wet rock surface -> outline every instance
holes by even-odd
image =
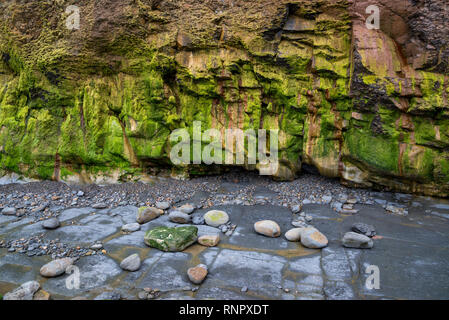
[[[22,217],[0,215],[0,292],[3,296],[30,281],[37,281],[51,299],[85,298],[90,299],[260,299],[449,299],[447,287],[449,254],[447,236],[449,229],[449,201],[442,199],[344,188],[336,182],[313,176],[307,176],[292,182],[275,183],[268,179],[244,175],[196,179],[189,181],[171,181],[171,187],[139,184],[101,187],[96,186],[72,187],[48,182],[0,186],[0,202],[3,207],[16,207],[25,195],[36,199],[36,208],[44,201],[49,205],[42,211],[32,210],[33,206],[20,208],[26,212]],[[225,211],[230,219],[224,227],[235,230],[230,234],[220,228],[203,225],[178,224],[171,221],[166,213],[140,226],[140,230],[131,233],[122,231],[123,225],[135,223],[138,208],[142,206],[154,206],[156,201],[169,201],[177,208],[189,202],[197,208],[189,216],[200,217],[212,209]],[[147,246],[144,240],[146,232],[158,227],[172,228],[197,227],[197,236],[221,238],[215,247],[207,247],[195,242],[180,252],[166,252]],[[327,246],[320,249],[307,248],[298,241],[288,241],[283,234],[293,228],[291,222],[307,216],[312,218],[307,224],[319,230],[328,240]],[[66,288],[66,280],[78,273],[74,269],[44,280],[39,270],[49,262],[66,257],[78,258],[73,267],[79,268],[80,288]],[[374,243],[372,249],[346,248],[341,239],[359,223],[375,227],[376,235],[369,239]],[[283,236],[275,238],[266,237],[255,232],[254,222],[271,219],[279,225]],[[381,286],[379,290],[365,288],[367,268],[372,265],[379,266]],[[198,285],[191,282],[187,270],[200,264],[207,266],[207,277]],[[124,271],[120,266],[122,260],[136,253],[141,258],[140,268],[132,272]],[[353,204],[356,214],[340,214],[332,204],[354,202],[350,199],[358,199]],[[56,230],[43,229],[42,222],[51,218],[58,218],[62,225]],[[385,209],[387,205],[407,209],[408,215],[389,214]],[[84,194],[75,208],[69,205],[82,187]],[[108,208],[94,209],[93,204],[105,202]],[[121,193],[129,195],[125,205]],[[334,190],[331,200],[327,195],[328,190]],[[60,199],[51,200],[57,193]]]

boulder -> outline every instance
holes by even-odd
[[[204,235],[199,237],[198,239],[198,243],[204,246],[212,247],[217,245],[219,243],[220,239],[219,235],[218,234],[216,235]]]
[[[178,227],[174,228],[168,227],[157,227],[148,231],[144,237],[144,241],[148,246],[156,248],[163,251],[170,252],[175,252],[183,250],[195,242],[197,239],[198,228],[193,226],[188,226],[184,227]]]

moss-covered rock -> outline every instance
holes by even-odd
[[[188,226],[186,227],[178,227],[174,228],[166,227],[157,227],[148,231],[147,232],[144,237],[144,242],[149,246],[164,251],[171,252],[175,252],[182,251],[197,241],[197,237],[198,227]]]
[[[223,133],[226,128],[279,130],[279,167],[273,174],[277,179],[291,180],[300,173],[302,162],[316,166],[321,174],[340,178],[347,184],[445,196],[449,194],[449,61],[447,9],[431,10],[435,1],[416,1],[417,5],[405,7],[387,0],[375,0],[391,23],[381,23],[381,30],[368,30],[365,24],[365,1],[350,2],[346,0],[253,0],[219,1],[181,0],[78,1],[81,21],[80,30],[68,30],[65,24],[67,1],[32,1],[4,0],[0,5],[0,173],[16,172],[34,178],[93,183],[136,180],[166,168],[178,177],[220,172],[225,166],[198,164],[176,167],[168,157],[174,144],[169,141],[170,132],[184,127],[192,134],[194,121],[201,121],[203,134],[213,127]],[[243,167],[252,170],[262,168],[245,162]]]

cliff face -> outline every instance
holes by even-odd
[[[281,165],[275,176],[281,179],[291,179],[300,172],[302,163],[316,166],[322,175],[341,178],[344,183],[360,186],[387,187],[395,190],[445,196],[449,195],[449,4],[441,0],[366,1],[332,0],[82,0],[75,2],[80,9],[80,30],[67,30],[65,9],[71,1],[33,1],[3,0],[0,5],[0,159],[3,172],[12,171],[39,178],[94,181],[104,176],[125,180],[159,168],[169,167],[170,133],[177,128],[191,128],[194,120],[202,121],[204,128],[278,129]],[[366,8],[374,2],[380,7],[380,30],[370,30],[365,26]],[[172,170],[179,173],[199,174],[214,171],[221,168],[193,165]]]

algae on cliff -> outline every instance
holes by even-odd
[[[35,178],[94,181],[100,176],[109,176],[111,180],[129,179],[159,168],[171,168],[175,173],[204,174],[221,168],[204,166],[172,167],[169,158],[170,149],[169,134],[179,127],[192,131],[193,121],[201,121],[203,129],[279,129],[279,155],[281,167],[275,176],[280,179],[293,179],[301,170],[302,162],[316,166],[321,174],[342,179],[347,184],[445,196],[449,195],[449,50],[448,27],[440,22],[447,13],[444,6],[437,11],[428,9],[434,1],[415,1],[414,5],[392,4],[385,0],[375,1],[381,8],[383,20],[380,30],[368,30],[364,25],[364,10],[370,1],[324,0],[255,1],[235,0],[214,1],[172,0],[79,1],[81,22],[79,31],[65,28],[65,8],[70,1],[29,1],[5,0],[0,5],[0,160],[3,173],[11,171]]]

